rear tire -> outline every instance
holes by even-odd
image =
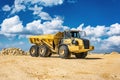
[[[38,50],[38,54],[42,57],[50,57],[51,55],[49,48],[45,45],[40,45],[42,46],[39,46]]]
[[[40,55],[37,53],[38,47],[37,45],[33,45],[33,47],[32,45],[29,51],[31,56],[34,57],[38,57]]]
[[[61,45],[59,48],[58,53],[60,57],[65,59],[70,58],[71,54],[70,54],[67,46],[65,45]]]
[[[76,58],[80,58],[83,59],[87,56],[87,52],[83,52],[81,53],[77,53],[75,54]]]

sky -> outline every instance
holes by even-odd
[[[24,50],[28,51],[31,46],[28,39],[30,35],[49,34],[51,34],[68,29],[74,29],[86,31],[87,36],[85,38],[89,39],[91,43],[91,45],[95,46],[95,48],[94,52],[98,52],[103,53],[101,52],[108,53],[106,52],[116,51],[120,52],[120,0],[0,0],[0,50],[4,48],[14,47],[21,48]]]

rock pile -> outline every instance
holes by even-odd
[[[116,55],[120,53],[118,52],[112,52],[109,54],[114,55]]]
[[[21,49],[19,48],[5,48],[0,51],[0,55],[26,55],[27,53]]]

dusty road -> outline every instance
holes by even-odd
[[[58,56],[57,55],[53,56],[50,58],[45,58],[26,56],[0,56],[0,80],[120,80],[120,54],[111,55],[95,54],[90,54],[92,55],[88,55],[86,59],[75,59],[74,57],[70,59],[64,59],[58,58]]]

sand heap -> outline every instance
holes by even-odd
[[[0,55],[26,55],[27,53],[21,49],[19,48],[4,48],[4,50],[3,48],[1,52],[0,50]]]
[[[116,55],[120,53],[118,52],[112,52],[109,54],[114,55]]]

